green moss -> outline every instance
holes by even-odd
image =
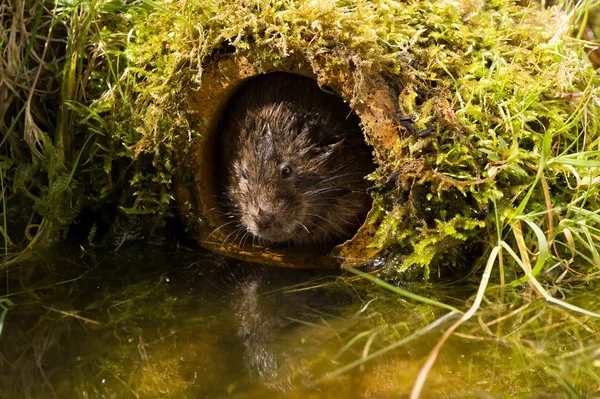
[[[54,111],[47,125],[39,112],[21,111],[13,122],[3,110],[2,123],[23,133],[27,149],[7,139],[5,156],[15,160],[7,171],[15,188],[35,203],[33,223],[42,218],[52,223],[51,229],[67,229],[81,207],[99,209],[112,203],[128,214],[144,215],[148,229],[160,227],[171,214],[176,151],[179,138],[195,138],[195,125],[187,107],[189,90],[198,89],[205,70],[222,58],[244,53],[259,70],[300,60],[312,68],[316,76],[337,76],[341,71],[355,88],[342,94],[356,107],[369,100],[369,79],[384,79],[397,100],[397,113],[414,119],[414,132],[401,126],[393,149],[378,148],[380,168],[371,176],[376,187],[385,184],[395,172],[399,177],[393,190],[374,194],[378,228],[371,245],[401,263],[400,271],[419,264],[427,269],[451,262],[466,244],[481,243],[481,256],[501,238],[515,246],[512,227],[518,219],[540,225],[546,236],[544,245],[529,229],[522,233],[534,257],[542,245],[553,248],[545,261],[583,268],[597,267],[598,221],[592,212],[599,207],[597,186],[599,137],[595,71],[587,61],[585,43],[568,35],[572,29],[577,34],[589,11],[584,7],[562,9],[506,0],[445,2],[426,0],[405,2],[319,1],[146,2],[139,4],[99,0],[73,4],[60,3],[56,10],[84,42],[68,41],[67,58],[60,62],[60,50],[52,46],[47,71],[62,71],[64,106]],[[54,15],[40,11],[41,24],[31,17],[30,30],[46,29]],[[38,72],[30,57],[23,79]],[[56,78],[43,76],[46,87],[56,87]],[[1,32],[2,47],[9,43],[9,30]],[[15,96],[13,108],[19,110],[22,103]],[[23,85],[16,74],[14,87]],[[7,207],[17,206],[10,197]]]
[[[500,0],[491,2],[466,1],[455,3],[416,0],[408,3],[347,1],[325,2],[302,1],[198,2],[184,6],[177,3],[154,4],[154,9],[132,27],[128,44],[118,56],[124,60],[118,86],[92,105],[118,128],[109,132],[122,150],[117,154],[138,161],[142,153],[152,156],[152,176],[142,169],[129,182],[138,188],[136,204],[130,211],[148,210],[163,218],[170,202],[172,165],[175,136],[193,134],[185,114],[188,89],[197,86],[205,67],[222,56],[223,45],[238,53],[251,54],[255,64],[283,64],[292,54],[310,61],[317,75],[330,73],[353,62],[352,77],[356,82],[366,75],[383,75],[399,88],[399,112],[415,119],[415,130],[430,129],[429,137],[401,134],[393,151],[387,151],[374,178],[383,182],[391,171],[401,171],[396,192],[375,196],[381,224],[372,245],[384,251],[390,248],[406,247],[402,270],[414,264],[426,266],[443,259],[449,248],[473,240],[492,243],[496,234],[508,232],[518,216],[547,226],[546,204],[539,177],[546,179],[553,206],[566,205],[587,190],[586,208],[593,209],[598,205],[596,188],[582,186],[574,190],[566,183],[576,176],[598,176],[593,154],[587,157],[584,152],[598,150],[598,108],[594,96],[595,73],[585,57],[583,43],[570,38],[568,17],[557,9]],[[548,160],[572,155],[591,163],[567,166],[564,162]],[[551,136],[550,152],[543,157],[543,139]],[[359,89],[350,100],[359,103],[364,94]],[[560,216],[569,219],[576,214],[566,209]],[[499,219],[485,213],[496,206]],[[560,241],[558,228],[549,239]]]

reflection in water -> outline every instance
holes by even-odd
[[[332,297],[322,290],[294,292],[286,292],[285,288],[277,290],[269,276],[268,270],[263,269],[252,274],[241,282],[233,303],[236,319],[236,332],[244,347],[244,362],[251,375],[261,379],[266,386],[277,391],[286,392],[298,385],[306,385],[312,376],[306,364],[319,350],[323,340],[331,339],[333,335],[331,331],[327,334],[323,329],[324,325],[319,329],[319,318],[332,319],[336,316],[324,314],[332,305],[341,306],[343,302],[350,303],[349,296],[339,291]],[[319,314],[316,309],[321,309]]]
[[[294,360],[294,356],[284,352],[278,355],[274,346],[276,337],[282,329],[290,325],[291,321],[285,318],[285,311],[283,306],[278,309],[266,309],[265,305],[261,305],[259,296],[260,278],[256,277],[242,283],[241,288],[242,294],[235,305],[238,324],[237,333],[238,337],[242,340],[244,348],[244,360],[250,371],[255,372],[269,385],[284,391],[292,386],[290,373],[282,367]],[[272,383],[273,379],[283,374],[278,383]]]
[[[179,250],[171,253],[154,247],[123,247],[116,253],[111,251],[83,254],[79,248],[46,254],[41,260],[13,270],[0,283],[0,293],[7,293],[16,306],[8,314],[0,343],[0,399],[40,398],[290,398],[369,398],[406,397],[426,357],[442,333],[437,329],[362,365],[360,359],[398,343],[444,314],[443,310],[371,289],[357,292],[360,280],[349,281],[334,273],[273,268],[231,261],[210,253]],[[539,302],[521,302],[521,292],[506,290],[508,305],[495,305],[491,290],[485,310],[462,327],[445,345],[427,382],[422,398],[504,397],[563,397],[565,393],[589,397],[599,389],[596,370],[600,323]],[[476,284],[462,282],[454,285],[433,284],[409,287],[416,292],[464,309],[464,300],[474,293]],[[600,306],[600,287],[582,287],[572,301],[593,310]],[[345,368],[355,361],[357,367]]]
[[[297,384],[304,386],[312,376],[310,369],[325,346],[333,344],[329,352],[338,348],[336,334],[356,322],[347,322],[346,314],[353,311],[352,296],[334,287],[307,289],[313,284],[326,285],[335,280],[335,274],[272,268],[228,260],[210,253],[166,253],[158,248],[129,248],[123,251],[84,257],[79,251],[48,254],[36,264],[26,265],[9,280],[10,298],[18,305],[8,315],[0,349],[0,386],[7,388],[8,398],[83,397],[120,397],[132,395],[139,397],[219,397],[225,394],[243,394],[249,397],[259,397],[267,392],[287,392]]]

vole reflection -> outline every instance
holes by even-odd
[[[323,289],[304,290],[298,285],[292,285],[302,281],[314,281],[314,272],[311,280],[308,272],[292,271],[286,273],[286,279],[264,267],[243,278],[240,282],[232,305],[235,311],[236,334],[243,347],[243,363],[252,379],[258,378],[268,388],[279,391],[287,391],[299,385],[305,385],[313,376],[311,372],[317,362],[330,360],[320,359],[318,355],[326,344],[331,344],[337,333],[320,319],[332,319],[336,309],[350,302],[350,296],[338,291]],[[302,284],[308,287],[317,283]]]

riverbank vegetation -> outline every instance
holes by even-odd
[[[372,176],[374,207],[368,220],[376,232],[367,244],[377,253],[362,272],[349,268],[344,280],[371,291],[373,298],[384,295],[380,287],[441,312],[427,325],[447,327],[424,367],[415,394],[448,336],[453,335],[478,342],[491,341],[512,348],[529,363],[541,349],[548,375],[574,395],[600,382],[592,359],[583,360],[578,372],[586,375],[587,386],[576,385],[560,371],[571,356],[599,349],[588,341],[598,332],[599,304],[581,292],[597,284],[600,264],[600,141],[598,77],[587,55],[596,45],[582,39],[595,30],[595,4],[588,2],[548,5],[504,0],[443,2],[431,1],[261,1],[223,2],[91,0],[71,1],[7,0],[0,5],[0,182],[2,189],[2,232],[7,295],[0,299],[0,327],[14,301],[8,281],[20,266],[72,236],[77,238],[84,253],[104,244],[116,249],[130,238],[165,239],[176,229],[189,231],[189,226],[178,225],[173,182],[178,153],[185,152],[195,133],[188,107],[190,92],[201,86],[204,71],[219,60],[243,54],[258,70],[300,62],[310,66],[314,75],[325,80],[341,75],[351,89],[340,93],[357,111],[373,97],[371,81],[383,81],[397,103],[382,112],[390,119],[410,121],[409,125],[398,122],[393,146],[383,145],[365,125],[367,141],[376,149],[378,168]],[[478,289],[461,304],[410,292],[413,279],[431,288],[451,276],[476,283]],[[556,350],[533,348],[533,337],[554,335]],[[358,333],[352,344],[372,335]],[[519,320],[508,327],[504,321],[514,317]]]

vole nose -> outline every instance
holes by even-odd
[[[265,211],[261,209],[260,208],[258,214],[255,218],[255,222],[258,228],[262,230],[267,229],[272,226],[276,219],[274,214]]]

